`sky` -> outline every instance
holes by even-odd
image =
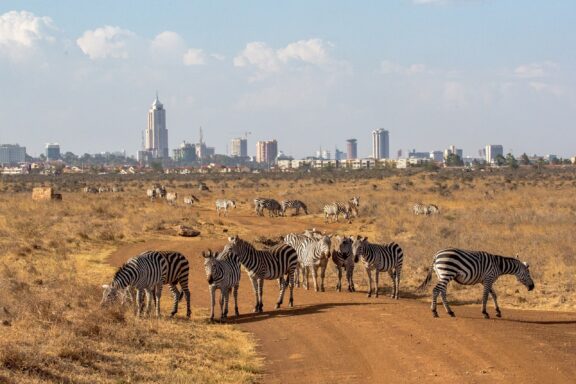
[[[371,131],[382,127],[390,132],[390,152],[443,150],[451,145],[464,149],[464,156],[478,156],[478,150],[488,144],[502,144],[506,153],[576,156],[576,0],[500,0],[250,1],[54,0],[48,1],[0,0],[0,143],[18,143],[27,147],[28,154],[39,155],[48,141],[60,143],[62,151],[80,154],[124,150],[132,156],[141,146],[149,108],[157,92],[166,109],[170,149],[185,141],[197,143],[200,126],[207,144],[226,155],[232,138],[248,134],[249,155],[255,153],[255,141],[277,139],[280,150],[297,158],[314,154],[318,148],[346,150],[346,139],[357,138],[360,157],[371,156]]]

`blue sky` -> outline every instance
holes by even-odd
[[[370,132],[378,127],[390,130],[391,154],[400,149],[435,150],[454,144],[472,157],[486,144],[503,144],[506,151],[576,156],[576,1],[498,0],[291,1],[8,1],[0,1],[0,142],[26,145],[30,154],[41,154],[45,142],[59,142],[63,150],[81,154],[125,149],[131,155],[139,148],[148,110],[157,89],[167,111],[170,147],[175,148],[182,140],[197,141],[199,126],[203,127],[208,144],[225,154],[230,139],[250,130],[249,152],[254,154],[255,140],[278,139],[280,149],[299,158],[322,148],[345,148],[345,138],[358,138],[360,156],[370,155]]]

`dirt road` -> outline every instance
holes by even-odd
[[[241,281],[239,298],[241,316],[237,319],[231,318],[230,322],[255,335],[261,353],[266,359],[266,374],[262,381],[266,383],[333,383],[336,379],[343,383],[404,383],[437,382],[492,383],[496,382],[517,383],[574,383],[576,375],[576,313],[567,313],[503,310],[503,319],[483,320],[478,305],[454,306],[457,318],[448,318],[440,307],[440,319],[432,319],[428,304],[410,297],[406,292],[398,302],[387,297],[365,298],[365,292],[335,292],[332,285],[323,294],[295,288],[295,309],[273,310],[278,291],[276,282],[266,282],[264,288],[264,314],[252,315],[254,296],[245,273]],[[110,262],[116,266],[141,251],[149,249],[166,249],[182,251],[191,261],[192,302],[194,306],[207,308],[208,304],[208,292],[200,251],[210,247],[214,249],[225,243],[223,234],[216,241],[199,238],[179,240],[157,240],[125,246],[111,255]],[[258,228],[261,233],[270,233],[266,228]],[[244,223],[249,225],[253,219],[245,218]]]

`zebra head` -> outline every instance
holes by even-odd
[[[209,285],[213,284],[214,280],[213,272],[217,263],[218,252],[214,252],[214,254],[209,248],[208,252],[202,251],[202,255],[204,258],[204,266],[207,279]]]
[[[517,256],[518,263],[518,267],[517,270],[515,274],[516,277],[519,282],[527,287],[528,291],[529,291],[533,290],[535,286],[530,274],[528,262],[520,262],[520,261]]]
[[[339,252],[342,254],[347,255],[347,257],[353,256],[353,252],[352,247],[353,242],[351,238],[347,236],[342,237],[344,238],[340,238]],[[354,263],[357,263],[359,258],[357,254],[354,257]]]
[[[321,256],[328,258],[330,257],[331,243],[331,236],[325,235],[324,235],[319,239],[317,241],[318,243]]]
[[[112,285],[104,284],[102,286],[103,290],[103,294],[102,299],[100,305],[102,307],[107,307],[112,305],[118,302],[125,303],[126,297],[127,289],[123,289]]]
[[[352,253],[354,256],[355,262],[362,256],[365,254],[366,245],[368,244],[368,237],[357,236],[353,238],[352,249]]]
[[[236,208],[236,205],[235,200],[230,200],[226,203],[231,207]]]

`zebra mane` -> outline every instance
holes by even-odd
[[[115,273],[112,280],[112,284],[113,286],[116,281],[116,283],[121,281],[120,277],[122,276],[127,267],[131,262],[134,259],[132,258],[127,261],[121,266],[118,269]],[[127,274],[128,276],[130,275],[128,274]]]

